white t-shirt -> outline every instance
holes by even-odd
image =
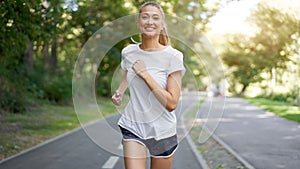
[[[127,78],[130,94],[130,99],[125,109],[121,112],[122,116],[119,120],[118,125],[132,132],[141,138],[145,139],[154,138],[158,140],[172,136],[176,134],[176,116],[174,111],[170,112],[160,103],[144,81],[136,74],[132,68],[133,64],[138,60],[143,60],[148,72],[162,88],[166,89],[168,75],[176,71],[181,71],[182,76],[185,72],[183,61],[183,54],[170,46],[166,46],[164,49],[157,51],[145,51],[139,48],[139,44],[130,44],[122,50],[122,55],[121,68],[127,71]]]

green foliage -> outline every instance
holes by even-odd
[[[206,26],[209,21],[211,17],[213,17],[216,13],[221,7],[220,1],[208,2],[210,1],[204,0],[196,0],[198,1],[192,0],[186,0],[184,1],[178,1],[178,3],[174,5],[174,13],[175,13],[180,17],[188,20],[198,28],[196,29],[200,29],[200,30],[205,32],[207,30]]]
[[[29,103],[27,98],[26,100],[26,90],[22,84],[22,80],[21,79],[24,69],[22,66],[17,68],[15,64],[10,64],[6,65],[5,62],[0,68],[0,85],[1,83],[0,90],[0,111],[1,113],[1,109],[6,112],[10,112],[17,113],[22,112],[26,110],[26,107]],[[10,67],[12,68],[9,72],[8,68]]]
[[[72,95],[72,83],[71,76],[63,75],[59,75],[51,76],[53,75],[48,75],[44,77],[44,80],[42,86],[43,86],[44,98],[42,99],[46,99],[58,103],[66,102],[70,100]]]
[[[101,63],[99,66],[98,70],[98,74],[96,82],[96,89],[97,95],[102,96],[110,96],[111,92],[111,83],[114,72],[115,74],[114,70],[120,65],[121,59],[121,51],[125,46],[125,44],[126,40],[124,40],[115,45],[114,47],[110,49],[106,56],[102,59]]]
[[[232,83],[239,83],[243,85],[243,89],[237,93],[241,95],[251,83],[259,82],[263,79],[260,74],[264,69],[264,64],[261,64],[266,60],[260,59],[259,55],[255,52],[255,44],[248,42],[252,41],[246,36],[238,34],[230,35],[230,37],[228,40],[228,47],[223,51],[222,58],[225,64],[226,64],[231,68],[227,75]],[[235,89],[230,89],[233,90]]]
[[[229,66],[230,70],[228,73],[233,88],[237,84],[243,85],[242,90],[238,92],[241,96],[250,84],[257,82],[261,82],[263,80],[262,73],[270,73],[269,79],[264,80],[272,80],[283,81],[279,78],[283,78],[283,74],[277,73],[278,74],[275,78],[275,73],[278,72],[288,71],[287,66],[289,62],[294,62],[292,58],[295,53],[299,55],[299,51],[295,47],[298,40],[299,28],[299,22],[300,14],[295,6],[284,10],[279,7],[273,7],[273,1],[266,1],[259,2],[257,9],[255,9],[248,20],[253,23],[257,30],[255,35],[240,34],[228,35],[226,48],[222,54],[224,63]],[[273,86],[269,86],[269,93],[272,93],[274,89],[272,87],[276,85],[273,82]],[[285,4],[284,6],[289,6]]]
[[[1,160],[26,149],[49,139],[62,133],[80,126],[78,119],[74,110],[73,106],[43,104],[39,107],[31,110],[24,113],[20,113],[16,114],[10,113],[1,114],[0,133],[0,160]],[[100,110],[103,114],[105,116],[115,113],[116,111],[115,107],[112,103],[110,98],[101,98],[98,101]],[[87,117],[87,122],[99,119],[99,116]]]
[[[27,103],[23,92],[20,88],[16,88],[15,85],[7,80],[0,78],[0,82],[2,86],[1,85],[0,92],[0,108],[2,108],[2,110],[9,112],[17,113],[25,111]]]
[[[250,98],[246,98],[246,100],[253,104],[254,104],[265,110],[269,111],[275,114],[285,118],[291,120],[298,122],[300,122],[300,108],[295,106],[293,106],[289,103],[281,101],[276,101],[269,98],[271,97],[260,96],[262,97]],[[279,96],[274,96],[273,99],[279,99],[277,100],[285,99],[285,97]]]
[[[137,12],[137,7],[145,2],[140,0],[118,0],[114,1],[108,0],[97,1],[91,0],[73,0],[67,1],[55,0],[39,1],[17,0],[4,0],[0,2],[0,14],[2,19],[0,21],[0,71],[0,92],[1,101],[0,108],[6,111],[19,112],[25,111],[29,106],[36,105],[38,100],[42,99],[60,103],[66,101],[71,98],[71,73],[73,69],[74,62],[84,44],[91,36],[95,32],[106,24],[123,16]],[[198,23],[204,28],[209,18],[215,14],[218,8],[218,3],[210,7],[205,6],[206,0],[200,2],[191,0],[176,1],[159,0],[166,13],[171,14],[178,13],[178,16],[185,18],[192,15],[194,24]],[[125,40],[118,44],[104,57],[98,70],[98,74],[96,82],[97,90],[97,95],[106,96],[110,95],[111,79],[113,72],[120,63],[120,51],[129,40]],[[187,58],[187,64],[190,64],[193,69],[197,69],[197,64],[193,62],[192,52],[186,52]],[[199,68],[195,75],[199,77],[205,74]],[[199,4],[190,10],[193,3]],[[178,42],[174,46],[181,46]],[[192,38],[193,33],[189,34]]]
[[[289,96],[290,96],[287,100],[288,102],[292,102],[293,104],[294,105],[300,107],[300,87],[298,86],[296,86],[290,91]]]
[[[42,86],[43,82],[43,73],[41,71],[37,71],[29,70],[26,72],[26,76],[22,79],[24,80],[24,85],[26,89],[26,91],[32,96],[30,97],[41,99],[43,98],[45,94]]]
[[[274,2],[262,2],[258,4],[258,9],[254,11],[250,19],[258,28],[258,32],[256,36],[251,39],[254,43],[258,46],[256,50],[259,55],[265,60],[264,64],[265,64],[266,69],[270,70],[273,68],[285,68],[286,64],[285,63],[290,60],[290,55],[283,54],[281,51],[285,51],[286,44],[290,44],[293,42],[292,35],[299,31],[299,21],[295,20],[294,16],[287,13],[278,8],[273,7],[270,5]]]
[[[219,165],[214,168],[216,169],[225,169],[225,166],[223,164],[219,164]]]
[[[295,87],[287,93],[274,93],[271,95],[266,95],[266,94],[258,96],[258,98],[264,98],[269,99],[275,101],[283,102],[291,105],[298,106],[300,107],[299,100],[299,98],[300,88],[297,86]]]

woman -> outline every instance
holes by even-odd
[[[139,169],[146,168],[147,148],[151,156],[151,169],[170,169],[172,163],[173,155],[176,150],[178,145],[176,131],[176,116],[174,112],[179,100],[181,87],[181,79],[185,71],[183,64],[183,54],[170,46],[165,25],[165,15],[160,5],[154,2],[147,2],[140,7],[138,21],[138,26],[141,34],[142,42],[137,44],[133,44],[129,45],[122,50],[122,57],[121,68],[125,71],[118,89],[112,97],[112,100],[115,105],[121,105],[123,94],[128,86],[130,93],[130,100],[123,112],[118,124],[123,135],[123,144],[125,167],[127,169]]]

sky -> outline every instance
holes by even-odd
[[[210,33],[216,34],[233,33],[238,33],[236,32],[245,33],[249,33],[253,31],[253,29],[250,25],[245,22],[246,18],[251,15],[250,14],[251,9],[256,7],[256,4],[261,0],[242,0],[238,1],[235,1],[230,3],[222,9],[211,19],[211,23],[208,25],[211,29]]]

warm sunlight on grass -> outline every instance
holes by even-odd
[[[272,112],[277,115],[293,121],[299,122],[300,124],[300,107],[294,106],[289,105],[288,103],[276,101],[271,100],[263,98],[244,98],[251,103],[260,107],[265,110]]]

